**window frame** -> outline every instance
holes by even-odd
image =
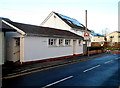
[[[63,46],[64,40],[65,39],[59,39],[58,44],[59,46]]]
[[[57,45],[56,42],[57,44],[57,39],[53,38],[49,38],[48,41],[48,45],[51,46],[56,46]]]
[[[71,46],[71,40],[69,39],[65,39],[65,46]]]
[[[114,38],[114,36],[110,36],[109,38]]]
[[[20,46],[20,38],[15,38],[15,46]]]

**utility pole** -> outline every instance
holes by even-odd
[[[87,10],[85,10],[85,30],[87,33]],[[89,47],[87,47],[87,53],[89,57]],[[86,46],[88,42],[87,41],[86,39]]]
[[[85,10],[85,21],[86,19],[85,24],[86,27],[85,28],[87,33],[87,10]]]

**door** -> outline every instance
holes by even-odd
[[[77,40],[73,40],[73,55],[77,54]]]
[[[84,41],[83,46],[83,54],[86,55],[87,55],[87,45],[86,41]]]
[[[20,60],[20,38],[14,38],[13,41],[14,42],[13,47],[13,61],[15,62],[19,60]]]

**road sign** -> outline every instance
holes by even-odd
[[[89,36],[89,32],[84,32],[84,36]]]

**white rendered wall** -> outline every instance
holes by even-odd
[[[16,32],[6,32],[6,43],[7,55],[6,53],[7,59],[8,61],[12,61],[15,62],[16,60],[14,57],[14,50],[15,46],[14,48],[15,44],[14,38],[16,37],[20,37],[20,34]]]
[[[24,44],[24,60],[25,62],[29,61],[33,61],[46,59],[59,57],[73,55],[73,48],[72,46],[68,46],[60,47],[61,46],[52,47],[48,46],[48,38],[42,37],[25,37]],[[83,51],[82,47],[79,47],[78,49],[80,53],[77,54],[79,54],[84,53],[81,51]]]
[[[56,15],[53,13],[49,19],[44,23],[41,24],[41,26],[48,27],[57,28],[58,29],[71,30],[69,26]]]
[[[77,54],[83,54],[83,45],[78,45],[78,50],[77,48],[78,52]]]
[[[0,65],[4,64],[4,58],[5,60],[4,55],[4,33],[2,32],[0,32]]]

